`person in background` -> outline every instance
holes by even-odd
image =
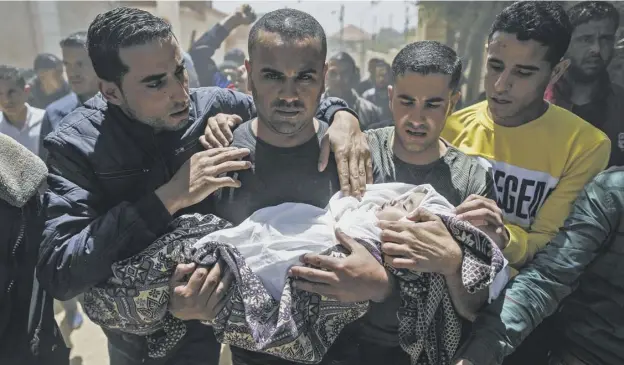
[[[46,109],[44,118],[42,123],[40,141],[40,156],[45,161],[47,156],[47,152],[43,146],[43,140],[47,135],[58,127],[62,119],[71,112],[98,93],[99,89],[99,80],[95,72],[90,58],[86,49],[86,41],[87,35],[85,31],[74,32],[60,42],[65,70],[72,92],[52,103]]]
[[[596,176],[583,190],[575,201],[570,215],[559,232],[545,248],[509,284],[500,297],[483,311],[474,323],[471,336],[457,354],[457,365],[493,365],[502,363],[504,357],[512,353],[548,315],[552,335],[542,338],[542,346],[546,347],[546,357],[538,361],[517,362],[523,365],[607,365],[624,364],[624,316],[621,299],[624,295],[624,266],[621,261],[624,250],[624,185],[624,167],[613,167]]]
[[[63,75],[63,63],[59,58],[51,54],[39,54],[34,61],[34,70],[37,76],[31,86],[29,104],[34,107],[41,109],[45,109],[48,105],[71,92],[70,88]]]
[[[31,89],[17,67],[2,65],[0,67],[0,111],[0,133],[9,136],[21,144],[37,156],[39,153],[39,141],[44,110],[32,107],[27,101]]]
[[[188,52],[182,51],[183,56],[185,63],[185,67],[188,75],[189,81],[189,88],[195,88],[200,87],[199,79],[195,67],[194,62],[192,58]],[[162,17],[163,20],[169,24],[171,24],[170,20],[166,17]]]
[[[560,80],[546,90],[545,99],[572,112],[601,130],[611,139],[611,153],[609,166],[618,165],[624,165],[624,87],[612,82],[607,69],[613,58],[615,50],[615,37],[619,24],[619,13],[612,3],[601,1],[585,1],[575,5],[567,12],[573,27],[572,37],[565,58],[570,60],[570,66]]]
[[[233,89],[239,91],[240,91],[237,86],[241,83],[240,78],[241,76],[240,65],[234,62],[226,60],[219,65],[219,72],[223,74],[226,79],[228,84],[227,88]]]
[[[47,294],[39,285],[35,277],[35,269],[45,220],[42,213],[39,189],[46,179],[47,170],[43,161],[15,140],[0,133],[0,220],[2,228],[0,232],[0,363],[20,365],[69,365],[69,352],[58,329],[54,316],[52,297]]]
[[[360,82],[359,83],[356,88],[356,92],[361,95],[369,89],[374,88],[375,84],[375,71],[378,63],[384,62],[378,58],[371,58],[368,62],[367,66],[368,74],[368,78]],[[358,75],[357,80],[360,80],[360,73],[358,69]]]
[[[230,33],[239,26],[252,24],[257,17],[249,5],[243,5],[235,12],[218,23],[212,28],[201,36],[198,40],[194,42],[189,52],[195,66],[200,86],[212,86],[227,87],[231,84],[223,74],[219,72],[216,64],[212,59],[215,52]]]
[[[239,74],[238,81],[235,85],[236,90],[246,94],[251,95],[251,92],[248,87],[248,73],[246,68],[245,65],[241,65],[243,66],[239,66],[237,70],[238,70]]]
[[[388,86],[390,85],[392,72],[390,65],[384,61],[377,63],[375,70],[375,83],[374,87],[366,91],[362,95],[362,97],[379,107],[382,111],[382,120],[384,121],[392,119],[392,114],[390,108],[390,103],[388,93]]]
[[[331,57],[328,61],[325,86],[326,86],[324,96],[334,96],[342,99],[358,114],[361,128],[363,130],[367,129],[372,125],[382,121],[382,113],[380,108],[357,94],[353,87],[358,80],[355,75],[355,62],[351,56],[344,52],[339,52]]]
[[[224,59],[225,62],[231,62],[238,66],[243,66],[245,62],[246,57],[244,51],[238,48],[235,48],[230,50],[225,54]]]

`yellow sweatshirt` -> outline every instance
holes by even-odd
[[[496,125],[487,112],[487,100],[454,113],[447,121],[442,137],[465,153],[476,157],[492,174],[496,189],[498,204],[504,214],[511,240],[503,253],[512,267],[519,269],[532,259],[535,253],[544,247],[555,235],[569,214],[573,202],[587,182],[607,166],[610,153],[610,141],[605,134],[569,111],[553,105],[539,118],[521,126],[512,128]]]

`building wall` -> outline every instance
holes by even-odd
[[[32,68],[34,59],[38,53],[46,52],[61,55],[59,43],[62,38],[75,31],[86,30],[96,15],[109,10],[115,7],[124,5],[124,1],[0,1],[0,32],[6,36],[0,37],[0,64],[7,64],[27,68]],[[192,31],[196,29],[196,39],[222,19],[223,14],[209,8],[203,13],[180,5],[179,10],[179,21],[176,34],[183,49],[188,49],[190,44]],[[220,63],[226,50],[233,46],[239,46],[246,43],[248,27],[246,32],[237,32],[227,39],[214,56],[215,62]],[[157,14],[156,2],[147,1],[143,4],[133,1],[131,6]]]

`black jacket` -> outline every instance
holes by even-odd
[[[38,158],[16,142],[5,136],[0,135],[0,364],[64,365],[69,363],[69,351],[66,347],[54,319],[52,297],[46,294],[35,279],[35,269],[44,222],[41,213],[40,197],[37,191],[38,186],[44,181],[46,174],[45,166]]]
[[[221,113],[238,114],[244,121],[255,117],[255,108],[249,96],[229,90],[216,88],[199,88],[191,91],[191,117],[188,126],[178,131],[155,133],[151,127],[128,118],[118,107],[107,104],[101,95],[97,95],[67,116],[59,128],[45,139],[44,144],[49,153],[48,164],[50,171],[44,204],[47,211],[43,246],[38,267],[41,284],[58,299],[68,300],[112,276],[111,266],[114,262],[133,256],[148,246],[164,233],[172,218],[154,192],[157,188],[170,180],[183,163],[203,148],[198,139],[204,132],[207,117]],[[329,121],[334,112],[347,105],[338,99],[324,101],[319,117]],[[109,340],[118,347],[125,343],[142,341],[132,336],[107,333]],[[210,198],[187,210],[207,214],[211,208]],[[198,341],[198,350],[187,352],[200,359],[206,342]],[[197,331],[205,331],[206,327],[197,323]]]

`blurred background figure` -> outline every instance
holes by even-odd
[[[58,57],[52,54],[44,53],[46,54],[40,54],[35,58],[34,65],[34,70],[37,76],[32,85],[30,95],[29,104],[35,108],[44,109],[50,104],[71,92],[70,88],[64,77],[63,70],[63,63]]]
[[[362,95],[363,97],[377,106],[382,109],[382,120],[390,120],[392,117],[389,104],[388,89],[391,79],[391,68],[389,64],[384,61],[377,62],[374,71],[374,87],[366,91]]]
[[[356,89],[357,93],[361,95],[368,90],[375,86],[375,72],[376,68],[379,63],[383,62],[383,60],[376,58],[371,58],[368,62],[367,68],[368,72],[368,78],[360,82]],[[358,81],[360,78],[360,72],[358,68]]]
[[[379,123],[382,119],[382,112],[380,108],[360,96],[354,89],[358,82],[355,62],[351,56],[345,52],[339,52],[331,57],[328,62],[326,77],[326,90],[324,96],[337,97],[342,99],[347,102],[348,106],[358,114],[360,125],[362,130],[368,129],[372,124]]]

